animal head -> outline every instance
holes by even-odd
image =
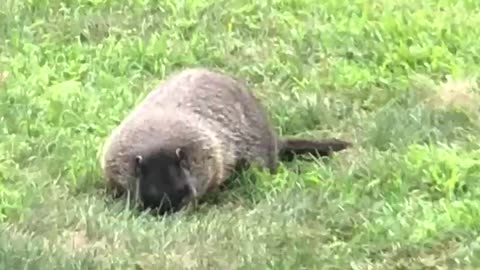
[[[194,180],[190,173],[185,152],[182,148],[177,148],[174,153],[170,153],[163,151],[152,152],[148,154],[135,156],[135,173],[138,180],[137,193],[140,201],[144,209],[151,209],[160,214],[168,212],[174,212],[179,210],[191,201],[195,199],[196,193],[193,183]]]

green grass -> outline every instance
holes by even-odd
[[[191,0],[185,1],[128,0],[124,3],[107,0],[38,0],[24,1],[2,0],[0,8],[0,269],[368,269],[480,269],[480,124],[480,106],[477,82],[480,68],[480,2],[475,0],[378,0],[329,0],[235,1]],[[282,164],[278,176],[249,170],[238,177],[239,182],[196,211],[186,210],[164,218],[128,211],[123,201],[113,201],[105,195],[97,157],[98,148],[114,126],[165,76],[180,68],[198,65],[219,68],[248,80],[271,114],[272,120],[280,133],[344,138],[354,142],[354,148],[338,154],[328,162],[300,160]],[[443,84],[449,78],[460,83]]]

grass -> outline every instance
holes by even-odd
[[[480,64],[480,2],[472,0],[415,0],[346,1],[280,0],[261,2],[249,0],[226,1],[199,0],[177,1],[129,0],[123,3],[107,0],[40,0],[22,1],[0,0],[0,236],[0,269],[220,269],[476,269],[480,267],[480,211],[479,88],[477,84]],[[272,120],[280,133],[344,138],[353,141],[354,148],[336,155],[328,162],[298,160],[282,164],[279,174],[274,176],[253,170],[242,173],[233,187],[217,195],[216,201],[202,206],[198,211],[185,211],[163,218],[127,211],[123,201],[112,201],[104,193],[97,156],[98,148],[114,126],[161,80],[176,69],[197,65],[219,68],[247,79],[270,112]]]

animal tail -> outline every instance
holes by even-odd
[[[332,152],[337,152],[345,149],[353,145],[351,143],[346,141],[335,139],[330,139],[316,140],[312,139],[290,138],[282,138],[280,142],[279,149],[279,160],[291,161],[295,155],[311,154],[316,157],[330,156]]]

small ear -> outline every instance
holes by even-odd
[[[186,159],[186,155],[184,150],[180,148],[177,148],[175,152],[176,156],[178,161],[182,161]]]
[[[138,155],[136,156],[135,157],[135,173],[138,177],[141,173],[141,168],[143,164],[143,156],[139,155]]]
[[[177,148],[175,152],[178,164],[183,168],[186,169],[190,168],[189,167],[187,157],[185,150],[181,148]]]

